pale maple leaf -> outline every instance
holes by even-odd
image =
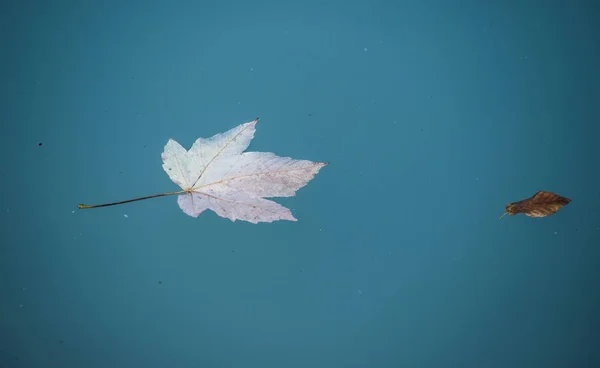
[[[163,167],[173,182],[183,190],[95,206],[79,205],[79,208],[91,208],[109,206],[162,196],[178,194],[178,205],[188,216],[197,217],[208,208],[218,215],[231,220],[242,220],[254,223],[282,220],[297,221],[289,209],[275,202],[264,198],[294,196],[297,190],[306,185],[327,163],[315,162],[282,157],[266,152],[245,152],[254,136],[257,119],[238,126],[224,133],[217,134],[210,138],[198,138],[188,151],[173,139],[169,140],[162,153]]]

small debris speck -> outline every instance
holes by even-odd
[[[39,141],[38,146],[42,146],[43,144],[44,143],[40,142]]]
[[[128,218],[128,215],[126,214],[122,215],[126,218]]]

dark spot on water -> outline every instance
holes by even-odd
[[[158,284],[162,284],[162,281],[158,281]]]
[[[39,142],[38,145],[39,146],[41,147],[43,144],[42,142]]]

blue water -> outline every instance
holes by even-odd
[[[600,125],[600,47],[599,6],[590,1],[558,2],[508,1],[306,1],[300,2],[230,1],[8,1],[0,7],[2,49],[0,97],[1,168],[0,215],[0,367],[261,367],[528,367],[600,367],[600,287],[600,176],[598,172]],[[77,203],[96,204],[177,190],[161,167],[161,152],[170,137],[189,147],[196,138],[212,136],[260,116],[251,150],[332,163],[294,197],[277,201],[291,208],[299,221],[257,225],[230,221],[205,212],[197,220],[183,214],[173,196],[100,209],[78,210]],[[539,220],[519,215],[498,220],[507,203],[527,198],[539,190],[550,190],[573,200],[556,214]]]

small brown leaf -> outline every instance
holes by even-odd
[[[554,214],[561,208],[569,203],[571,199],[563,197],[551,192],[539,191],[532,197],[519,201],[508,204],[505,208],[506,211],[500,218],[507,214],[514,216],[519,213],[522,213],[530,217],[543,217]]]

